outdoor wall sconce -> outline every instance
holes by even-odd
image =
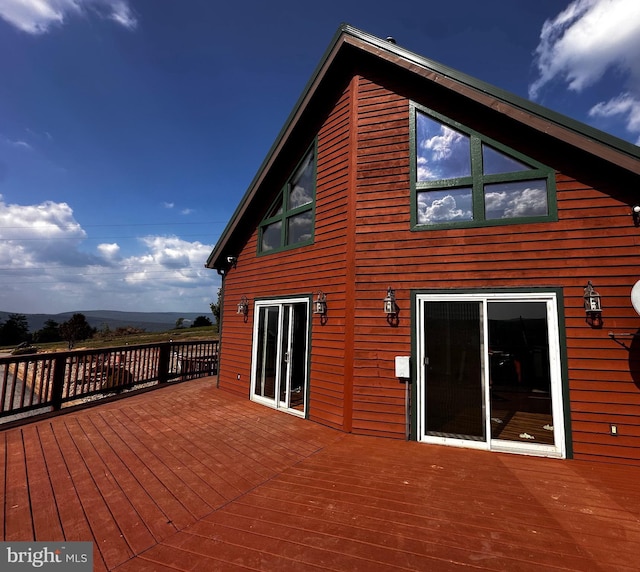
[[[249,305],[248,299],[246,296],[242,296],[241,301],[238,303],[237,308],[237,314],[242,315],[246,317],[248,315]]]
[[[319,314],[317,315],[325,316],[327,312],[327,307],[326,296],[323,291],[319,290],[317,293],[317,297],[314,303],[314,314]]]
[[[640,205],[637,204],[632,207],[632,214],[635,226],[637,227],[640,226]]]
[[[397,326],[399,322],[398,313],[399,313],[399,309],[396,302],[395,290],[388,286],[387,295],[384,299],[384,311],[387,317],[387,321],[390,325]]]
[[[586,320],[589,325],[593,327],[601,327],[602,323],[602,315],[601,296],[594,288],[590,279],[584,289],[584,306],[586,314]]]
[[[387,316],[393,315],[397,315],[397,305],[396,303],[395,290],[388,286],[387,295],[384,299],[384,311]]]

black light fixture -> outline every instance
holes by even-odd
[[[317,315],[325,316],[327,312],[327,308],[326,295],[322,290],[318,290],[316,299],[314,302],[314,314],[319,314]]]
[[[602,325],[602,311],[601,296],[594,288],[591,280],[589,280],[584,290],[584,307],[586,314],[586,318],[589,325],[597,327]]]
[[[248,315],[249,305],[248,299],[246,296],[242,296],[242,297],[240,301],[237,306],[237,314],[241,315],[246,316]]]
[[[393,316],[397,315],[398,308],[396,303],[395,290],[390,287],[388,287],[387,291],[387,295],[384,299],[384,311],[387,316]]]
[[[635,226],[637,227],[640,226],[640,205],[636,204],[632,207],[632,214]]]

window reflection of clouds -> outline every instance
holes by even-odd
[[[418,193],[418,224],[436,224],[440,223],[473,220],[472,205],[472,188],[461,188],[442,191],[430,191]]]
[[[313,162],[314,156],[311,152],[294,177],[289,195],[289,210],[313,202],[313,189],[314,185],[313,170]]]
[[[279,221],[266,226],[263,230],[262,234],[262,238],[261,251],[268,251],[280,247],[280,243],[282,223],[283,222]]]
[[[289,218],[287,223],[288,227],[288,243],[293,244],[311,239],[312,233],[312,222],[313,224],[312,212],[306,212]]]
[[[453,129],[423,114],[417,113],[417,134],[418,140],[417,163],[417,175],[418,181],[443,180],[471,175],[470,140],[468,136]]]
[[[542,180],[528,181],[494,184],[485,186],[485,218],[490,219],[499,219],[537,216],[544,216],[548,214],[547,194],[546,181]]]

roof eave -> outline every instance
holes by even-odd
[[[238,254],[227,252],[228,244],[255,197],[266,175],[305,111],[314,98],[316,92],[343,46],[347,45],[373,55],[463,95],[468,98],[556,139],[602,158],[611,163],[636,175],[640,175],[640,147],[591,127],[458,71],[416,54],[391,42],[343,24],[338,30],[273,144],[205,264],[208,268],[221,270],[228,268],[227,257]]]

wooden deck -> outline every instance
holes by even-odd
[[[0,432],[3,511],[0,527],[4,540],[94,540],[94,570],[136,571],[319,570],[359,571],[396,570],[609,571],[640,570],[640,468],[516,456],[349,435],[251,403],[216,389],[212,378],[205,378]]]

